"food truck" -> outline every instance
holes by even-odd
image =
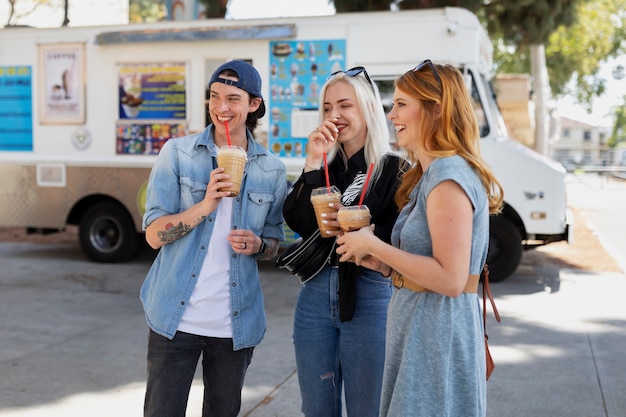
[[[30,232],[52,233],[77,224],[81,248],[90,259],[100,262],[124,262],[135,256],[143,241],[141,220],[146,179],[164,141],[204,129],[207,124],[207,81],[219,64],[235,58],[250,61],[263,76],[263,93],[268,111],[255,133],[256,139],[282,158],[293,180],[303,169],[307,134],[317,125],[318,91],[330,73],[359,65],[365,66],[372,79],[377,82],[386,105],[390,105],[394,79],[424,58],[457,66],[465,76],[480,125],[482,151],[506,191],[504,213],[492,217],[489,262],[492,280],[501,280],[515,272],[524,249],[571,238],[571,222],[565,195],[565,171],[561,165],[509,139],[490,81],[492,77],[492,44],[475,15],[459,7],[422,10],[348,13],[329,16],[241,20],[214,19],[100,27],[28,28],[4,28],[0,33],[0,227],[24,227]]]

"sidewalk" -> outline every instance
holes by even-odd
[[[142,415],[147,329],[138,297],[139,288],[152,261],[147,255],[127,264],[117,265],[91,263],[71,244],[0,243],[0,411],[0,417],[138,417]],[[626,411],[626,310],[623,299],[626,292],[626,275],[622,273],[591,273],[573,269],[524,265],[509,280],[491,285],[503,321],[498,325],[491,314],[487,329],[496,368],[488,384],[488,417],[625,417]],[[267,336],[255,352],[246,380],[240,417],[298,417],[300,402],[291,336],[293,313],[300,286],[298,280],[268,263],[262,263],[262,278],[268,317]],[[590,183],[578,181],[573,185],[583,193],[571,195],[584,208],[586,215],[602,229],[603,214],[591,202],[606,206],[622,219],[624,211],[615,206],[625,195],[614,183],[595,188],[599,195],[583,198]],[[199,372],[192,388],[187,417],[201,417],[202,380]],[[619,234],[610,230],[603,235],[624,253],[620,240],[611,239]],[[609,200],[599,198],[600,189],[617,193]]]
[[[622,417],[626,416],[626,312],[623,299],[626,292],[626,275],[619,273],[591,273],[578,270],[543,266],[536,267],[522,266],[512,277],[501,283],[493,284],[492,289],[502,320],[499,325],[491,314],[487,329],[490,339],[490,349],[497,366],[488,384],[488,417]],[[584,212],[585,220],[596,233],[603,245],[623,268],[626,263],[626,217],[623,210],[626,206],[626,182],[610,181],[598,176],[569,176],[568,181],[569,202]],[[251,410],[246,409],[243,415],[253,417],[283,417],[300,416],[297,374],[287,373],[282,381],[265,401]],[[275,329],[280,339],[269,338],[260,348],[292,354],[283,340],[290,341],[291,329]],[[269,270],[268,275],[284,281],[279,272]]]
[[[94,265],[82,259],[72,248],[0,243],[0,257],[4,260],[0,278],[0,332],[0,417],[112,417],[137,417],[141,415],[145,378],[146,325],[136,294],[150,262],[144,259],[124,266]],[[549,267],[524,268],[504,283],[493,284],[493,289],[503,322],[498,325],[491,315],[488,330],[496,368],[488,384],[488,417],[624,417],[626,408],[626,312],[622,298],[626,291],[626,277],[622,274],[595,274]],[[291,335],[293,311],[300,284],[297,280],[269,264],[262,264],[262,276],[268,315],[268,332],[264,341],[255,351],[243,394],[242,417],[299,417],[299,396]],[[199,417],[201,405],[201,380],[198,375],[192,389],[187,417]]]
[[[574,270],[559,270],[555,268],[542,267],[516,274],[503,283],[493,284],[492,289],[503,321],[499,324],[490,316],[487,329],[490,337],[490,348],[497,366],[488,383],[488,417],[560,417],[624,417],[626,413],[626,314],[622,297],[626,292],[626,276],[619,274],[589,274]],[[284,370],[272,379],[279,382],[266,398],[254,407],[244,409],[242,415],[248,417],[299,417],[299,395],[294,364],[291,342],[291,327],[286,325],[288,321],[281,313],[282,319],[270,322],[273,331],[255,354],[256,365],[251,367],[248,376],[246,394],[268,386],[256,384],[257,378],[271,378],[264,362],[270,358],[280,361]],[[263,276],[271,276],[271,281],[290,288],[294,286],[276,272],[266,271]],[[277,300],[271,298],[269,305],[277,306]],[[200,414],[188,414],[192,417]]]

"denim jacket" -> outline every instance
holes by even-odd
[[[197,281],[215,224],[216,212],[213,212],[188,234],[173,242],[162,246],[148,273],[141,289],[140,296],[148,324],[153,331],[172,340]],[[167,141],[161,150],[150,175],[147,191],[146,210],[143,219],[144,228],[159,217],[184,211],[204,198],[211,170],[217,166],[212,124],[203,132]],[[247,162],[240,196],[234,197],[231,228],[251,229],[257,236],[284,240],[282,206],[287,193],[286,171],[283,163],[255,141],[248,131]],[[257,262],[255,256],[239,255],[231,250],[230,259],[223,260],[230,263],[230,285],[231,315],[234,350],[256,346],[263,338],[266,327],[266,318]]]

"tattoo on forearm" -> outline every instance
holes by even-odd
[[[157,232],[157,235],[161,241],[165,243],[169,243],[174,241],[187,234],[192,229],[190,225],[186,225],[181,222],[176,226],[170,223],[167,224],[164,231]]]

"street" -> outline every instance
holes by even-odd
[[[569,174],[567,178],[567,188],[569,205],[577,208],[582,214],[586,224],[598,237],[606,251],[617,261],[622,271],[626,271],[626,180],[614,179],[608,174],[600,175],[596,174],[580,175]]]

